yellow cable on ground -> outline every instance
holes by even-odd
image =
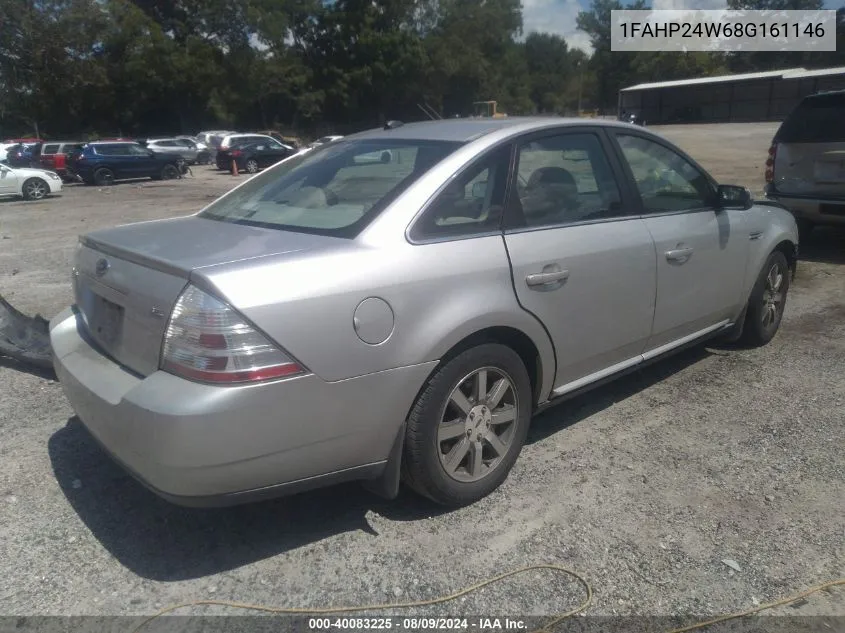
[[[785,605],[799,600],[817,592],[839,585],[845,585],[845,578],[829,581],[806,590],[798,594],[769,603],[764,604],[747,610],[719,617],[684,627],[674,629],[667,633],[684,633],[688,631],[699,629],[718,623],[751,615],[761,611]]]
[[[213,605],[278,614],[323,615],[334,613],[373,611],[410,608],[428,606],[448,602],[510,577],[536,570],[549,570],[576,578],[585,588],[586,598],[577,608],[556,616],[544,627],[533,633],[546,633],[562,621],[587,609],[592,601],[593,592],[591,586],[584,576],[577,572],[561,566],[552,564],[535,564],[509,571],[470,586],[448,595],[419,601],[341,607],[309,608],[276,607],[219,600],[199,600],[173,605],[165,608],[144,620],[132,633],[136,633],[153,620],[175,610],[192,606]],[[845,578],[826,582],[808,589],[798,594],[742,611],[715,618],[672,630],[666,633],[682,633],[707,627],[725,621],[749,616],[762,611],[791,603],[823,590],[840,585],[845,585]]]
[[[317,608],[302,608],[280,607],[239,603],[222,600],[198,600],[170,606],[163,609],[143,621],[132,633],[136,633],[154,619],[181,608],[203,605],[214,605],[279,614],[323,615],[332,613],[374,611],[393,609],[402,609],[427,606],[448,602],[510,577],[536,570],[548,570],[574,577],[585,587],[586,597],[580,606],[556,617],[548,626],[553,626],[563,620],[588,608],[592,601],[592,589],[588,581],[579,573],[559,565],[549,564],[535,564],[509,571],[467,587],[449,595],[424,600],[400,603],[388,603],[354,606]]]

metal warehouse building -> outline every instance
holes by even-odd
[[[803,96],[821,91],[845,89],[845,67],[810,70],[800,68],[642,84],[625,88],[619,92],[619,112],[637,113],[648,124],[690,122],[710,122],[782,120]]]

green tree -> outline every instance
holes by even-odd
[[[643,0],[637,0],[624,8],[618,0],[592,0],[589,10],[580,12],[577,17],[578,28],[589,36],[594,51],[589,66],[596,79],[595,88],[596,105],[601,108],[614,108],[617,103],[617,96],[620,89],[631,83],[636,74],[634,68],[635,53],[613,52],[611,48],[611,11],[624,9],[635,10],[648,8]]]

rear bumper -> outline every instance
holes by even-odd
[[[766,191],[766,197],[783,205],[797,218],[803,219],[816,224],[845,224],[845,200],[831,200],[808,197],[801,197],[782,194],[770,188]]]
[[[159,495],[180,505],[201,506],[229,505],[314,488],[346,480],[375,478],[382,472],[396,436],[418,390],[435,363],[396,369],[331,383],[310,375],[259,385],[227,387],[194,383],[159,370],[144,378],[127,371],[104,355],[89,341],[75,312],[70,308],[53,319],[50,326],[55,369],[65,393],[82,422],[101,445],[136,478]]]

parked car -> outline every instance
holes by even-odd
[[[180,156],[158,153],[133,142],[104,142],[98,141],[85,144],[71,154],[68,161],[67,168],[70,172],[79,176],[84,183],[102,186],[112,184],[117,180],[138,178],[169,179],[178,178],[181,174],[179,167]]]
[[[188,505],[229,504],[357,479],[388,498],[397,494],[401,473],[410,488],[444,505],[463,505],[484,497],[502,483],[520,453],[533,413],[590,387],[710,337],[742,338],[750,345],[766,345],[778,331],[796,262],[797,230],[793,217],[777,204],[755,204],[744,187],[720,185],[689,156],[649,130],[611,121],[509,118],[440,120],[369,131],[294,156],[247,180],[193,216],[94,231],[81,238],[73,273],[76,306],[57,315],[50,325],[56,372],[72,405],[87,428],[128,470],[161,496]],[[357,157],[388,151],[403,162],[358,164]]]
[[[21,197],[26,200],[40,200],[51,194],[56,194],[62,192],[62,180],[56,172],[30,168],[13,168],[6,165],[0,165],[0,197],[6,197],[10,196]]]
[[[244,171],[251,174],[257,173],[261,169],[268,167],[290,156],[297,151],[271,139],[257,142],[240,143],[235,145],[227,151],[222,151],[217,155],[221,156],[221,161],[228,161],[230,165],[233,159],[236,163],[239,171]]]
[[[321,137],[312,142],[308,147],[313,148],[319,147],[319,146],[345,138],[339,135],[330,135]]]
[[[5,142],[0,144],[0,163],[6,163],[8,149],[17,145],[17,143],[9,143]]]
[[[81,147],[85,144],[77,141],[61,141],[44,143],[41,150],[41,166],[46,170],[55,172],[64,180],[75,180],[75,177],[68,172],[67,167],[67,158],[73,151],[83,148]]]
[[[5,161],[9,166],[17,168],[26,167],[40,167],[41,143],[17,143],[6,148],[6,157]]]
[[[186,163],[191,164],[197,162],[199,151],[195,144],[189,146],[183,139],[167,138],[162,139],[147,139],[146,148],[157,153],[170,155],[176,157],[181,157]]]
[[[766,196],[784,205],[796,216],[801,234],[807,234],[817,225],[845,225],[845,104],[845,90],[812,95],[804,98],[781,124],[773,139],[766,164]]]
[[[201,142],[197,138],[189,136],[177,136],[176,140],[186,146],[197,150],[197,157],[195,161],[196,164],[205,165],[211,163],[211,151],[206,143]]]
[[[294,151],[293,147],[287,144],[282,143],[270,136],[261,134],[234,134],[228,135],[222,139],[217,149],[215,160],[217,168],[223,170],[227,170],[231,168],[231,156],[227,153],[230,149],[238,145],[256,142],[266,142],[274,147],[281,146],[289,150]]]

